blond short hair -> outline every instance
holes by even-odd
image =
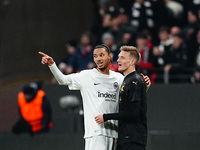
[[[130,55],[134,57],[136,60],[136,64],[138,64],[139,60],[140,62],[141,56],[136,47],[132,46],[123,45],[125,46],[121,46],[120,51],[123,51],[130,52]]]

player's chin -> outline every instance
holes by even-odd
[[[96,67],[100,70],[105,70],[105,67],[103,66],[99,67]]]
[[[122,72],[123,71],[122,67],[118,67],[118,71]]]

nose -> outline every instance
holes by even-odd
[[[118,64],[120,60],[120,59],[119,57],[117,60]]]
[[[96,58],[97,61],[100,61],[100,57],[98,55]]]
[[[97,56],[93,59],[97,62],[100,61],[100,57],[98,56]]]

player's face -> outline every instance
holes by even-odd
[[[94,61],[98,69],[103,70],[109,68],[110,61],[111,59],[111,55],[109,55],[107,51],[103,48],[99,48],[94,50],[93,55]]]
[[[132,64],[133,59],[131,59],[130,54],[130,53],[125,51],[121,51],[118,56],[118,60],[117,60],[119,68],[118,66],[118,69],[119,71],[124,73],[125,72],[130,69],[130,68]]]

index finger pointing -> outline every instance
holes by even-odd
[[[38,52],[39,54],[45,57],[46,56],[48,56],[46,54],[42,52]]]

